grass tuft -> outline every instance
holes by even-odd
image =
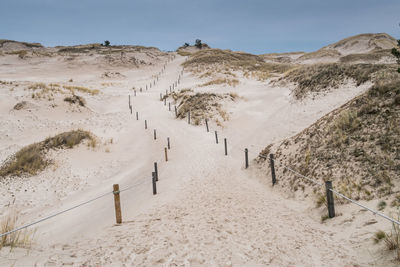
[[[24,229],[7,235],[0,238],[0,250],[4,247],[9,247],[12,249],[18,247],[28,248],[32,245],[33,238],[35,231],[27,230],[29,229]],[[18,213],[13,213],[4,218],[0,223],[0,233],[5,233],[13,230],[17,227],[18,217]]]
[[[50,160],[46,159],[46,152],[50,149],[72,148],[81,143],[82,140],[86,139],[95,144],[95,139],[91,133],[83,130],[72,130],[74,131],[65,132],[52,137],[50,137],[41,142],[28,145],[17,152],[0,167],[0,177],[11,176],[34,175],[44,170],[51,162]]]

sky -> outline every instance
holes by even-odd
[[[400,0],[258,0],[130,0],[0,0],[0,39],[7,39],[30,42],[39,42],[46,46],[71,45],[90,43],[101,43],[108,39],[113,44],[122,44],[154,46],[166,51],[175,50],[186,42],[193,44],[196,38],[214,48],[229,49],[257,54],[277,52],[302,51],[310,52],[347,37],[362,33],[376,33],[385,32],[400,40]]]

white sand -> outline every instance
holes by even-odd
[[[277,266],[374,266],[395,264],[370,240],[376,229],[386,229],[391,226],[379,219],[371,225],[363,226],[374,217],[348,205],[338,208],[343,215],[321,225],[319,211],[312,208],[312,200],[295,201],[271,186],[264,169],[251,162],[252,167],[246,171],[243,167],[243,148],[248,147],[252,158],[265,146],[297,133],[331,110],[341,105],[368,87],[344,87],[332,93],[301,103],[293,102],[288,88],[276,88],[264,83],[245,79],[235,88],[217,86],[195,89],[222,92],[236,92],[245,99],[228,105],[231,119],[222,130],[212,123],[208,134],[203,126],[196,127],[175,119],[173,113],[159,101],[159,93],[164,92],[178,77],[184,58],[179,56],[169,64],[157,85],[133,98],[132,86],[144,88],[160,70],[167,58],[160,55],[154,66],[132,69],[114,66],[103,68],[82,64],[77,68],[55,59],[38,63],[33,59],[26,62],[10,56],[0,58],[0,76],[2,80],[66,82],[71,78],[81,85],[101,89],[102,94],[97,96],[82,95],[87,99],[87,107],[75,112],[58,97],[55,109],[49,106],[50,102],[30,100],[30,91],[26,91],[20,86],[11,91],[8,86],[0,87],[0,160],[4,160],[21,147],[66,130],[81,128],[91,131],[103,141],[94,151],[84,146],[70,150],[51,152],[57,165],[34,177],[8,179],[0,182],[0,214],[6,214],[11,208],[21,211],[21,222],[29,222],[76,204],[111,190],[114,183],[119,183],[121,188],[137,182],[145,182],[131,190],[121,193],[123,224],[115,227],[113,195],[111,195],[37,225],[34,244],[28,254],[24,249],[0,250],[0,266],[58,266],[62,265],[111,266],[193,265],[250,266],[270,265]],[[158,196],[151,195],[151,172],[155,161],[159,164]],[[30,110],[9,111],[20,100],[31,101],[37,107]],[[185,72],[180,88],[192,87],[202,82]],[[170,162],[163,160],[167,137],[171,138]],[[140,120],[129,114],[128,95],[130,93],[134,112],[138,110]],[[100,78],[105,71],[120,72],[122,77]],[[229,155],[225,157],[222,140],[228,138]],[[219,131],[220,143],[215,145],[214,129]],[[153,141],[153,131],[156,127],[158,140]],[[149,130],[144,130],[144,119],[148,120]]]

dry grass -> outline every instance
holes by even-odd
[[[203,87],[213,85],[217,85],[226,84],[230,86],[236,87],[239,83],[239,80],[235,79],[228,79],[224,78],[226,79],[215,79],[213,80],[200,85],[199,86],[199,87]]]
[[[325,92],[333,88],[337,88],[349,80],[353,80],[357,86],[369,81],[375,81],[375,75],[383,75],[389,72],[393,72],[394,67],[390,65],[364,64],[358,64],[350,65],[344,64],[332,63],[330,64],[323,64],[305,65],[297,68],[289,72],[278,81],[280,82],[287,81],[295,83],[296,87],[293,91],[294,96],[298,99],[301,99],[310,94]]]
[[[351,54],[344,56],[340,58],[340,62],[345,63],[364,62],[374,63],[386,57],[392,57],[391,52],[391,50],[377,50],[379,51],[374,51],[369,53],[357,54]]]
[[[28,51],[24,50],[17,50],[19,51],[15,51],[7,52],[7,54],[14,55],[19,55],[17,56],[21,59],[27,58],[26,57],[28,53]]]
[[[10,157],[0,168],[0,177],[11,176],[34,175],[44,170],[52,162],[46,158],[46,152],[51,149],[72,148],[81,143],[81,141],[86,139],[89,140],[88,145],[93,147],[96,146],[96,140],[90,132],[81,130],[72,130],[74,131],[65,132],[52,137],[50,137],[41,142],[32,144],[23,148]]]
[[[9,247],[12,249],[16,247],[29,248],[33,241],[33,237],[35,232],[27,229],[23,229],[25,230],[18,231],[5,236],[1,237],[0,242],[0,251],[4,247]],[[15,229],[17,227],[18,219],[18,213],[12,213],[3,219],[0,224],[1,230],[0,228],[0,233],[5,233]]]
[[[219,120],[227,121],[229,117],[225,110],[224,111],[223,106],[220,102],[223,100],[233,101],[237,98],[237,94],[233,93],[227,94],[203,93],[195,93],[190,89],[185,89],[178,92],[179,93],[174,92],[163,98],[172,98],[177,104],[177,117],[181,119],[186,118],[189,110],[191,114],[191,119],[195,125],[199,125],[204,123],[205,119],[213,119],[221,125],[223,124]]]
[[[232,75],[232,71],[240,71],[245,73],[249,76],[253,76],[260,80],[264,80],[271,77],[275,74],[281,74],[293,68],[294,65],[273,63],[266,63],[263,58],[259,56],[241,52],[234,52],[229,50],[213,49],[207,49],[205,50],[201,50],[191,55],[188,61],[183,64],[185,68],[195,73],[209,72],[210,74],[217,73],[228,75]],[[199,75],[205,75],[204,73]]]
[[[328,57],[332,57],[337,58],[341,56],[341,55],[338,51],[329,49],[320,49],[320,50],[313,52],[307,53],[298,58],[300,59],[298,60],[305,60],[319,58]]]
[[[69,103],[72,104],[77,104],[83,107],[85,106],[86,102],[84,98],[80,96],[74,95],[64,98],[64,101]]]
[[[374,238],[375,243],[378,243],[383,240],[385,244],[385,248],[390,251],[395,251],[397,260],[400,261],[400,226],[396,224],[392,223],[392,227],[391,231],[387,233],[383,231],[379,231],[375,233]],[[399,219],[399,218],[400,217],[396,218]]]
[[[28,89],[35,91],[32,95],[32,98],[36,98],[40,99],[42,98],[46,98],[49,100],[54,100],[54,96],[57,94],[61,94],[72,93],[74,96],[76,92],[86,93],[85,94],[95,95],[99,94],[100,91],[96,89],[92,89],[80,86],[75,86],[63,85],[52,83],[48,84],[42,83],[36,83],[29,86]]]
[[[394,199],[392,203],[397,203],[398,190],[396,186],[400,183],[398,174],[400,170],[400,100],[400,75],[396,74],[397,78],[391,81],[379,81],[365,93],[325,116],[297,135],[281,143],[275,154],[278,160],[307,176],[314,177],[322,182],[328,179],[334,181],[334,187],[347,196],[357,200],[361,199],[366,200],[385,197],[390,201]],[[284,187],[293,190],[303,185],[316,196],[321,193],[320,188],[302,179],[296,179],[292,173],[278,167],[281,179],[280,184]]]

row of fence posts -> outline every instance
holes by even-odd
[[[122,215],[121,206],[120,195],[119,184],[114,184],[113,186],[114,202],[115,209],[116,223],[121,225],[122,221]],[[157,162],[154,162],[154,172],[152,172],[152,185],[153,195],[157,195],[157,187],[156,183],[159,179],[158,168]],[[168,162],[168,151],[171,147],[170,139],[171,138],[167,137],[167,147],[164,148],[165,161]],[[128,100],[129,108],[132,115],[132,110],[131,99],[130,94],[128,97]],[[154,140],[157,140],[157,133],[156,129],[154,129],[153,136]],[[147,120],[144,120],[144,126],[145,130],[148,129]],[[139,120],[139,115],[137,111],[136,112],[136,120]],[[135,92],[135,97],[136,95],[136,90]],[[164,68],[165,70],[165,66],[164,64]],[[146,84],[146,88],[147,90],[147,86]],[[160,97],[162,97],[161,94]],[[150,86],[151,88],[151,83]]]
[[[331,181],[325,181],[326,195],[328,211],[328,215],[330,219],[331,218],[335,217],[334,199],[332,189],[332,183]],[[273,187],[275,185],[277,181],[276,179],[274,155],[271,153],[269,156],[270,165],[271,173],[272,183]],[[245,148],[244,152],[245,154],[245,168],[246,170],[249,166],[248,148]],[[227,146],[227,140],[228,139],[224,138],[224,143],[225,153],[226,157],[228,155]],[[205,119],[206,131],[209,132],[208,119]],[[217,145],[218,143],[218,134],[216,130],[215,132],[215,139]],[[188,121],[190,125],[190,110],[188,113]]]

